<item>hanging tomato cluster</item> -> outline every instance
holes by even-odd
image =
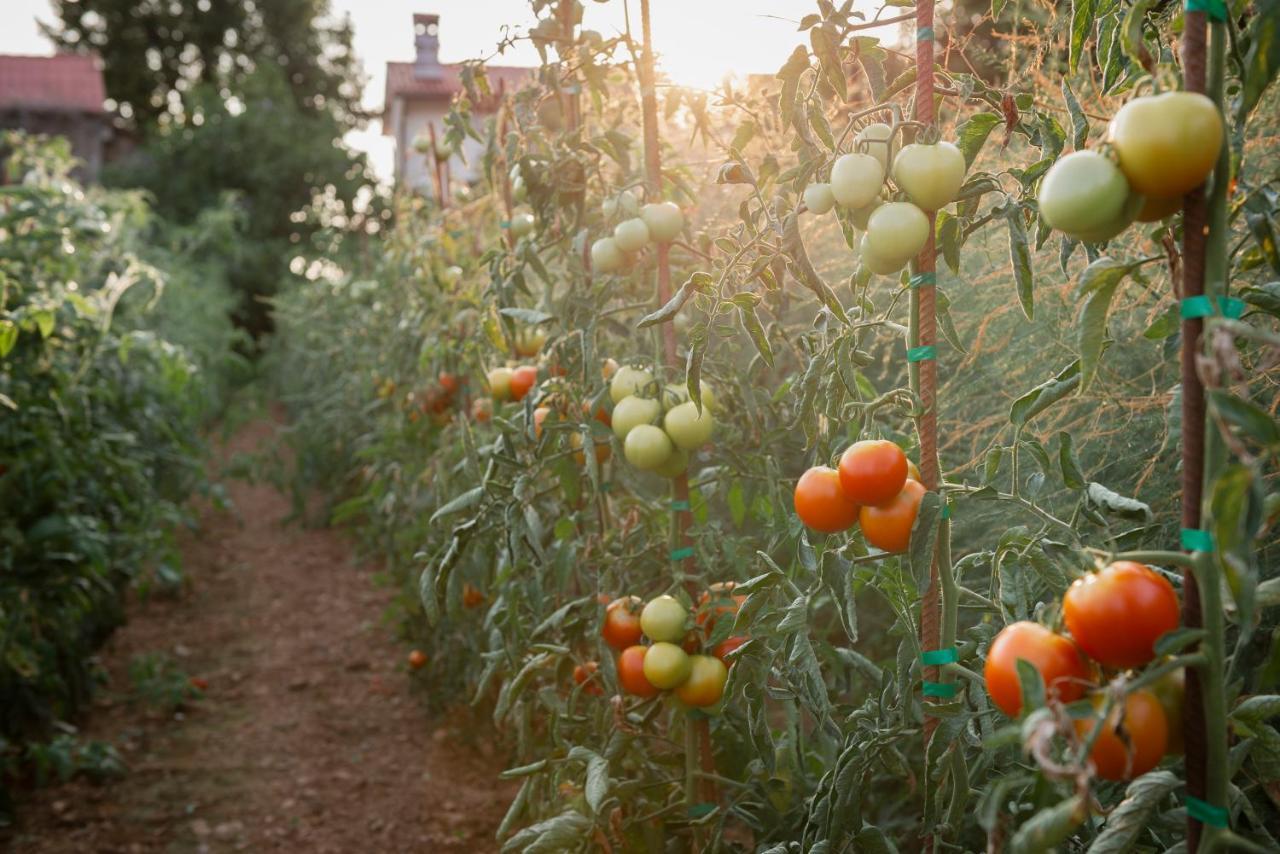
[[[608,274],[623,271],[631,267],[637,254],[652,243],[672,243],[684,229],[684,216],[680,208],[673,202],[648,203],[641,207],[634,193],[624,189],[616,195],[605,199],[602,208],[606,222],[616,222],[612,235],[600,238],[593,242],[590,248],[591,267],[596,274]]]
[[[701,406],[690,400],[688,389],[683,384],[668,384],[660,388],[651,371],[633,366],[622,366],[613,374],[609,389],[614,406],[611,418],[613,432],[622,445],[624,456],[633,467],[669,478],[675,478],[687,470],[690,454],[709,441],[714,431],[715,395],[706,382],[700,386]]]
[[[909,545],[911,530],[926,490],[921,481],[919,470],[898,445],[886,440],[862,440],[851,445],[841,456],[837,470],[823,465],[806,470],[797,483],[794,494],[794,507],[799,518],[811,529],[825,533],[838,533],[859,524],[868,543],[886,552],[895,553],[905,551]]]

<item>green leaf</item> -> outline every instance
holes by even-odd
[[[1210,389],[1207,394],[1213,409],[1223,420],[1239,429],[1244,435],[1269,448],[1280,448],[1280,425],[1273,419],[1268,411],[1248,401],[1221,389]]]
[[[1069,83],[1068,78],[1064,75],[1061,85],[1062,92],[1072,123],[1072,139],[1073,149],[1077,151],[1082,150],[1086,147],[1089,129],[1088,120],[1082,108]]]
[[[1008,225],[1010,258],[1019,300],[1024,314],[1028,320],[1034,319],[1033,277],[1028,239],[1024,218],[1023,207],[1012,204],[1006,209],[1006,220]]]
[[[1158,656],[1175,655],[1201,640],[1205,635],[1205,630],[1200,628],[1191,628],[1183,627],[1165,633],[1154,643],[1154,650]]]
[[[1069,68],[1072,73],[1077,71],[1085,43],[1094,26],[1097,0],[1072,0],[1072,13],[1070,29]]]
[[[522,852],[522,854],[556,854],[581,848],[593,825],[591,820],[575,810],[570,810],[526,828],[510,838],[503,846],[502,852]]]
[[[1077,387],[1080,381],[1080,363],[1077,359],[1061,370],[1057,375],[1032,389],[1020,397],[1012,404],[1009,419],[1016,426],[1021,427],[1053,404],[1063,399]]]
[[[1237,124],[1242,128],[1249,115],[1259,102],[1264,92],[1274,79],[1280,67],[1280,0],[1259,0],[1254,5],[1252,21],[1244,34],[1249,47],[1245,60],[1244,80],[1237,112]]]
[[[19,332],[17,326],[13,321],[6,319],[0,319],[0,358],[6,357],[12,350],[16,344]]]
[[[1087,850],[1088,854],[1122,854],[1135,850],[1139,838],[1155,817],[1167,807],[1170,796],[1182,783],[1177,776],[1167,771],[1156,771],[1145,774],[1129,784],[1125,792],[1125,797],[1106,818],[1106,822],[1101,831]]]
[[[1075,795],[1058,804],[1041,810],[1020,826],[1009,842],[1008,854],[1039,854],[1054,850],[1069,839],[1088,816],[1087,804],[1081,795]]]
[[[1072,438],[1069,433],[1062,431],[1058,433],[1059,443],[1059,461],[1064,483],[1070,489],[1076,490],[1085,488],[1085,479],[1074,454]]]
[[[992,131],[1003,122],[1003,118],[997,113],[984,112],[975,114],[956,128],[956,144],[965,156],[966,166],[970,168]]]
[[[1148,505],[1135,499],[1123,496],[1095,482],[1091,482],[1087,485],[1086,496],[1090,504],[1096,508],[1121,517],[1149,521],[1154,517]]]
[[[1103,256],[1088,266],[1082,274],[1077,286],[1077,293],[1086,297],[1086,301],[1080,312],[1077,324],[1082,379],[1080,388],[1082,392],[1086,390],[1094,377],[1104,348],[1106,333],[1106,323],[1112,299],[1120,283],[1134,268],[1133,264],[1122,262]]]
[[[608,792],[609,785],[608,766],[607,759],[593,752],[587,762],[587,769],[584,787],[584,794],[588,805],[592,812],[598,814]]]
[[[480,500],[484,493],[484,486],[477,486],[460,495],[439,508],[434,512],[427,523],[431,524],[443,517],[475,506]]]
[[[681,286],[668,302],[655,311],[647,315],[638,322],[637,328],[644,328],[673,319],[686,302],[692,297],[695,292],[707,292],[714,286],[714,279],[710,274],[698,271],[693,273]]]
[[[1043,707],[1046,701],[1045,687],[1041,673],[1033,663],[1021,658],[1016,661],[1022,704],[1022,709],[1024,713]]]
[[[961,237],[962,232],[960,219],[946,211],[938,211],[936,215],[936,224],[935,228],[936,242],[940,248],[945,261],[954,273],[959,273],[960,259]]]
[[[763,328],[754,308],[738,304],[738,308],[741,322],[744,329],[748,334],[760,355],[767,365],[772,368],[774,363],[772,350]]]

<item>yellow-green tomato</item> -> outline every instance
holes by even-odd
[[[622,268],[626,261],[626,256],[611,237],[606,237],[594,241],[591,246],[590,253],[592,268],[595,273],[606,274],[614,272]]]
[[[660,396],[661,402],[664,410],[670,409],[691,399],[686,385],[678,383],[669,383],[663,387]]]
[[[672,479],[677,477],[687,471],[689,460],[689,452],[676,448],[665,462],[653,470],[655,474],[665,478]]]
[[[653,641],[677,642],[685,637],[688,613],[683,604],[671,595],[662,595],[648,602],[641,612],[640,622],[643,633]]]
[[[863,233],[859,245],[859,252],[862,263],[870,272],[879,275],[889,275],[899,272],[908,262],[910,258],[897,259],[889,258],[883,258],[874,253],[868,243],[868,236]]]
[[[1130,204],[1130,187],[1123,173],[1110,159],[1096,152],[1085,150],[1066,155],[1053,164],[1042,181],[1039,194],[1040,213],[1050,226],[1072,237],[1090,242],[1101,242],[1124,228],[1133,217],[1126,218],[1126,211]]]
[[[512,369],[504,367],[498,367],[489,371],[486,378],[491,397],[496,401],[504,401],[510,399],[511,389]]]
[[[963,183],[966,169],[964,155],[956,145],[945,141],[930,145],[915,143],[903,147],[894,160],[892,173],[895,182],[917,206],[927,211],[937,211],[955,199]]]
[[[639,211],[638,202],[634,194],[629,190],[622,190],[615,196],[606,198],[602,204],[602,212],[607,219],[612,219],[618,216],[633,217],[637,215]]]
[[[649,234],[652,240],[659,243],[670,243],[680,235],[684,225],[684,217],[679,207],[672,202],[668,202],[645,204],[641,210],[641,218],[648,229]]]
[[[640,217],[633,217],[618,224],[615,228],[613,238],[617,246],[625,252],[636,252],[648,245],[651,239],[648,227]]]
[[[639,396],[650,393],[654,382],[652,374],[646,370],[630,366],[622,366],[614,370],[610,383],[610,394],[612,401],[616,404],[620,402],[625,398],[632,395]]]
[[[670,457],[674,450],[671,440],[661,428],[646,423],[630,429],[624,442],[624,456],[633,467],[643,471],[652,471],[662,466]]]
[[[688,655],[681,647],[669,642],[655,643],[646,650],[642,668],[645,677],[653,686],[662,690],[670,690],[679,686],[689,677],[691,670],[691,663]]]
[[[445,270],[442,278],[446,284],[452,285],[460,281],[463,275],[463,269],[456,265],[452,265]]]
[[[535,220],[532,214],[526,212],[513,215],[510,224],[510,232],[517,238],[521,238],[529,234],[534,230],[535,224]]]
[[[929,218],[916,206],[908,202],[890,202],[880,206],[869,217],[866,231],[867,245],[874,255],[886,260],[897,259],[909,260],[921,251],[928,239],[930,227]]]
[[[611,425],[614,433],[619,440],[625,440],[632,429],[643,424],[650,424],[658,417],[661,411],[661,404],[656,400],[643,398],[635,396],[628,396],[615,405],[611,418]]]
[[[713,656],[695,655],[690,657],[690,674],[677,689],[677,697],[687,705],[695,707],[706,707],[715,705],[723,696],[728,676],[728,668],[721,660]]]
[[[849,219],[855,228],[865,231],[871,214],[884,203],[883,198],[879,196],[867,205],[861,208],[853,209],[848,212]]]
[[[1217,106],[1203,93],[1172,91],[1161,94],[1135,98],[1120,109],[1109,124],[1108,137],[1116,152],[1120,168],[1136,193],[1160,198],[1181,197],[1202,183],[1214,168],[1223,140],[1223,122]]]
[[[867,154],[852,153],[843,155],[835,161],[832,168],[830,186],[835,200],[842,206],[848,208],[860,208],[870,203],[880,191],[884,180],[884,168],[876,158]]]
[[[877,122],[868,125],[858,132],[855,138],[855,150],[871,155],[879,161],[883,170],[888,172],[889,164],[893,161],[890,141],[892,134],[892,130],[889,125]]]
[[[808,185],[803,194],[803,200],[807,209],[816,214],[826,214],[834,208],[836,201],[829,183],[821,182]]]
[[[671,408],[666,414],[664,420],[664,429],[676,447],[685,450],[694,450],[707,442],[714,431],[714,418],[709,408],[704,406],[700,412],[694,402],[690,401]]]

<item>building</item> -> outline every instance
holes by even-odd
[[[105,108],[106,94],[100,62],[96,57],[85,55],[30,56],[0,55],[0,129],[19,129],[35,134],[64,136],[69,140],[73,153],[81,163],[75,173],[80,180],[96,181],[104,159],[104,150],[111,135],[110,118]]]
[[[413,18],[416,54],[414,62],[388,62],[387,68],[382,132],[395,140],[394,175],[397,188],[410,188],[430,194],[434,188],[431,170],[434,166],[431,156],[415,149],[415,140],[426,136],[429,124],[440,138],[444,132],[443,120],[455,95],[463,91],[459,73],[461,66],[439,62],[440,18],[434,14],[415,14]],[[471,181],[480,177],[479,168],[483,147],[473,139],[463,143],[463,156],[456,154],[448,161],[449,175],[455,180]],[[532,79],[533,69],[486,65],[486,72],[495,95],[513,91]],[[495,107],[496,103],[473,105],[473,114],[481,114]]]

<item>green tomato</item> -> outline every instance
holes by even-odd
[[[1137,197],[1137,209],[1133,211],[1132,193],[1123,173],[1110,159],[1096,152],[1087,150],[1074,152],[1061,158],[1048,170],[1041,184],[1039,195],[1040,212],[1049,225],[1069,236],[1088,242],[1100,242],[1114,236],[1126,226],[1141,209],[1141,197]]]
[[[836,201],[842,206],[848,208],[861,208],[873,201],[880,191],[884,181],[884,168],[875,157],[865,154],[852,153],[843,155],[834,162],[831,172],[831,191]]]
[[[883,198],[878,197],[864,207],[848,211],[848,218],[855,228],[865,231],[871,214],[884,203]]]
[[[688,612],[679,600],[669,595],[662,595],[652,600],[645,605],[641,613],[640,622],[643,633],[653,641],[677,642],[685,637]]]
[[[692,667],[688,654],[680,647],[672,643],[660,642],[652,645],[646,651],[642,667],[645,678],[655,687],[661,690],[670,690],[676,688],[689,677]]]
[[[690,459],[689,452],[682,449],[676,448],[666,462],[654,469],[654,473],[664,478],[673,479],[686,472]]]
[[[625,440],[632,429],[640,425],[652,423],[659,415],[661,411],[661,406],[658,401],[634,396],[628,396],[615,405],[611,418],[611,425],[614,433],[619,440]]]
[[[454,265],[447,268],[444,272],[443,279],[446,284],[452,285],[460,281],[463,275],[463,271],[461,267]]]
[[[602,211],[605,217],[611,220],[618,216],[633,217],[639,214],[639,206],[635,195],[629,190],[622,190],[615,196],[606,198],[602,203]]]
[[[816,214],[826,214],[834,208],[836,201],[829,183],[813,183],[806,187],[803,194],[803,200],[807,209]]]
[[[873,255],[887,262],[894,259],[902,259],[904,263],[921,251],[929,237],[930,225],[928,217],[916,206],[907,202],[891,202],[880,206],[869,217],[866,233],[867,245]]]
[[[890,259],[882,258],[874,253],[868,244],[868,236],[864,233],[860,240],[859,249],[860,258],[864,266],[871,272],[878,275],[890,275],[898,272],[907,264],[910,259]]]
[[[635,427],[629,431],[624,442],[624,456],[631,465],[642,471],[650,471],[655,470],[667,462],[674,450],[671,440],[661,428],[646,423]]]
[[[626,256],[611,237],[606,237],[594,241],[591,246],[590,255],[593,273],[606,274],[614,272],[622,268],[626,262]]]
[[[651,240],[649,230],[643,219],[634,217],[618,224],[615,229],[613,238],[617,246],[625,252],[636,252],[648,245]]]
[[[510,231],[517,239],[525,236],[533,232],[535,225],[535,220],[532,214],[526,212],[515,214],[510,221]]]
[[[1108,138],[1116,152],[1120,168],[1136,193],[1162,198],[1181,197],[1203,183],[1215,166],[1223,141],[1223,121],[1217,106],[1205,94],[1183,91],[1172,91],[1161,94],[1135,98],[1124,105],[1113,118],[1108,129]]]
[[[654,242],[663,243],[669,243],[675,240],[680,234],[684,225],[684,217],[679,207],[671,202],[645,204],[641,210],[641,218],[648,229],[649,235]]]
[[[612,401],[617,404],[630,395],[641,396],[650,392],[654,382],[652,374],[646,370],[630,366],[623,366],[616,369],[612,376],[610,384],[610,394]]]
[[[887,172],[892,159],[891,143],[892,131],[889,125],[877,122],[867,125],[856,135],[854,149],[873,156],[880,162],[882,170]]]
[[[704,406],[700,413],[695,403],[689,401],[671,408],[666,414],[664,420],[664,429],[676,447],[685,450],[693,450],[704,444],[710,439],[714,429],[714,418],[709,408]]]
[[[964,155],[957,146],[949,142],[939,142],[933,145],[914,143],[903,147],[894,160],[892,172],[895,182],[917,206],[927,211],[937,211],[955,199],[963,185],[966,168]]]

